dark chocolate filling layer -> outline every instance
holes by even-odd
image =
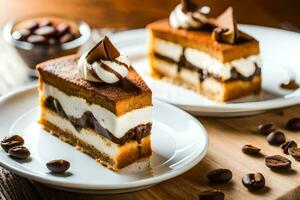
[[[207,78],[213,78],[221,82],[227,82],[239,80],[246,81],[250,81],[255,76],[261,74],[261,70],[258,66],[257,63],[254,63],[256,67],[254,74],[248,77],[246,77],[242,75],[233,67],[231,71],[231,78],[226,80],[224,80],[220,77],[214,74],[208,72],[207,70],[201,69],[195,66],[186,60],[185,56],[183,55],[181,55],[180,60],[181,61],[177,62],[172,59],[165,56],[161,55],[157,53],[154,53],[154,56],[160,59],[164,60],[168,62],[177,64],[178,66],[178,71],[179,73],[182,68],[186,68],[198,72],[200,82],[204,81]]]
[[[118,138],[113,135],[110,131],[106,129],[102,126],[100,124],[98,121],[90,111],[86,111],[81,117],[82,118],[76,118],[72,116],[68,116],[65,112],[61,105],[59,101],[53,97],[49,96],[51,97],[47,97],[45,102],[44,103],[47,108],[57,113],[62,117],[65,118],[70,121],[77,131],[80,132],[80,130],[84,128],[88,128],[95,131],[96,132],[105,137],[114,143],[122,145],[131,140],[134,140],[140,143],[142,138],[146,137],[146,136],[150,135],[152,124],[150,123],[138,125],[138,126],[133,128],[126,132],[126,133],[122,138]]]

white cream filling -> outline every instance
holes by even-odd
[[[196,49],[190,48],[185,48],[184,53],[186,60],[198,68],[207,70],[208,72],[217,76],[224,80],[231,79],[231,71],[234,67],[242,76],[246,77],[250,77],[255,73],[256,67],[255,62],[259,68],[262,66],[262,63],[260,55],[253,55],[246,58],[237,59],[227,63],[223,63],[214,58],[208,54],[202,51]],[[179,61],[183,51],[183,47],[178,44],[160,39],[156,38],[154,44],[153,48],[155,52],[161,55],[169,58],[177,62]]]
[[[219,82],[216,80],[212,78],[208,78],[204,80],[202,84],[202,89],[204,94],[218,94],[219,96],[223,96],[224,90],[221,86],[220,82]]]
[[[154,67],[154,69],[165,76],[173,78],[177,78],[178,77],[188,83],[195,86],[196,88],[200,83],[199,76],[198,72],[197,72],[187,69],[182,68],[178,74],[178,65],[173,63],[167,62],[163,60],[156,58],[155,57],[153,61]]]
[[[177,62],[179,62],[180,58],[183,53],[183,48],[181,45],[171,42],[156,38],[154,41],[154,51],[159,54],[163,56],[167,57]]]
[[[199,76],[198,72],[187,69],[182,68],[179,73],[179,77],[183,80],[192,85],[196,86],[200,83]]]
[[[60,103],[64,110],[66,114],[72,116],[76,118],[80,118],[84,113],[84,112],[88,111],[92,112],[94,116],[102,126],[113,134],[116,138],[120,138],[124,136],[127,131],[141,124],[146,124],[152,122],[152,106],[150,106],[128,112],[121,116],[117,116],[110,111],[98,105],[94,104],[89,104],[85,99],[73,96],[69,96],[64,93],[56,88],[48,84],[44,83],[43,86],[43,93],[46,98],[51,96],[57,99]]]
[[[204,52],[194,49],[190,48],[186,48],[184,54],[188,62],[201,69],[204,69],[211,73],[220,77],[224,80],[230,79],[231,77],[231,72],[232,68],[235,68],[241,75],[245,77],[249,77],[253,75],[255,73],[256,67],[256,63],[260,68],[261,64],[261,60],[259,55],[255,55],[244,58],[238,59],[228,63],[222,63],[208,54]]]
[[[86,143],[96,148],[97,150],[106,154],[113,158],[118,155],[118,149],[117,144],[110,142],[108,146],[108,140],[102,138],[100,135],[98,135],[92,131],[87,129],[83,129],[79,132],[75,129],[73,125],[67,120],[55,114],[53,114],[49,112],[45,112],[45,116],[49,122],[63,130],[68,130],[66,131],[70,132],[76,137]]]
[[[208,20],[207,16],[204,14],[208,14],[210,12],[210,8],[205,6],[194,12],[192,12],[184,13],[182,10],[182,5],[180,4],[179,3],[171,13],[169,17],[169,21],[171,26],[174,28],[178,29],[179,28],[201,28]]]
[[[156,70],[162,74],[169,77],[176,78],[178,75],[178,65],[174,63],[167,62],[163,60],[156,58],[154,58],[153,62],[155,70]]]

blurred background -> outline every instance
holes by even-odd
[[[143,27],[148,23],[157,19],[163,18],[168,16],[170,11],[180,1],[176,0],[89,0],[4,0],[0,0],[0,25],[2,26],[8,19],[16,19],[32,15],[48,13],[61,15],[65,15],[86,21],[94,28],[101,28],[105,27],[114,28],[134,28]],[[300,31],[300,17],[299,13],[300,7],[300,1],[294,0],[193,0],[198,3],[208,5],[212,7],[212,14],[216,15],[222,12],[227,6],[233,6],[239,23],[256,24],[286,29],[296,31]]]
[[[82,34],[90,38],[85,42],[71,49],[74,54],[80,47],[81,51],[89,48],[103,36],[121,30],[146,27],[144,26],[156,20],[168,17],[171,11],[181,0],[77,0],[0,0],[0,31],[6,32],[4,26],[10,20],[17,21],[38,16],[56,16],[65,17],[74,21],[82,20],[88,24],[92,29],[92,34]],[[274,27],[293,31],[300,32],[300,1],[292,0],[190,0],[198,4],[210,6],[212,11],[211,15],[216,16],[223,12],[229,6],[233,6],[236,17],[239,23],[253,24]],[[12,34],[12,30],[5,35],[9,35],[9,39],[5,40],[4,34],[0,36],[0,95],[10,90],[31,82],[36,75],[34,68],[37,63],[66,54],[70,54],[69,50],[62,50],[61,46],[53,50],[54,46],[48,45],[41,49],[37,45],[30,48],[23,48],[10,38]]]

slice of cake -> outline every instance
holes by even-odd
[[[261,91],[261,64],[259,44],[257,40],[238,30],[235,21],[232,8],[227,9],[224,13],[217,18],[209,18],[207,14],[209,10],[207,7],[200,7],[188,1],[182,1],[170,15],[170,19],[161,20],[148,25],[149,35],[149,58],[153,76],[167,80],[194,90],[211,99],[220,102],[224,102]]]
[[[97,160],[97,161],[111,169],[117,171],[137,161],[141,164],[137,166],[147,167],[152,152],[150,139],[152,122],[152,95],[151,91],[142,79],[133,68],[129,65],[127,57],[120,54],[118,50],[113,46],[107,37],[106,37],[89,52],[81,56],[73,55],[47,61],[38,65],[37,69],[39,73],[39,85],[40,105],[41,113],[40,122],[47,131],[59,137],[60,139],[77,147],[82,151],[87,153]]]

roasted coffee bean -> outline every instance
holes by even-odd
[[[208,190],[200,193],[199,196],[199,200],[224,200],[225,196],[223,192],[219,190],[211,189],[213,190]]]
[[[69,33],[62,35],[59,40],[60,43],[62,44],[70,41],[73,40],[74,37],[73,34]]]
[[[9,142],[1,143],[1,147],[3,148],[5,152],[7,152],[12,148],[14,147],[23,145],[23,143],[19,141],[13,141]]]
[[[242,149],[242,151],[246,154],[258,154],[259,153],[261,149],[252,145],[244,145]]]
[[[66,23],[63,22],[61,23],[56,26],[57,33],[60,37],[62,35],[70,32],[70,26]]]
[[[300,148],[295,147],[293,148],[289,148],[288,151],[291,156],[297,161],[300,161]]]
[[[300,131],[300,118],[294,118],[290,119],[287,123],[286,128],[291,131]]]
[[[17,40],[24,41],[30,36],[30,31],[27,29],[21,29],[21,30],[13,32],[12,35],[13,39]]]
[[[8,152],[11,157],[18,159],[23,159],[21,160],[28,158],[30,156],[30,152],[29,151],[26,147],[22,146],[16,146],[11,148],[10,148]]]
[[[34,32],[37,36],[38,35],[46,37],[50,37],[55,36],[56,32],[56,29],[52,26],[43,26],[45,27],[41,27],[35,30]]]
[[[292,168],[291,167],[291,161],[288,159],[282,156],[278,155],[273,155],[275,156],[269,156],[265,158],[265,162],[266,166],[270,168],[271,169],[277,169],[281,170],[280,169],[284,170]]]
[[[47,38],[43,36],[37,35],[30,35],[27,39],[28,42],[35,44],[47,44]]]
[[[274,145],[280,145],[286,141],[286,139],[284,133],[283,133],[279,131],[275,131],[271,133],[267,136],[267,140],[269,144]]]
[[[282,149],[285,154],[289,154],[288,149],[291,148],[297,147],[297,143],[294,141],[288,141],[284,143],[281,145],[281,147]]]
[[[48,19],[43,19],[45,20],[41,20],[39,23],[39,27],[49,26],[53,26],[53,23]]]
[[[70,165],[70,163],[68,161],[64,160],[52,160],[54,161],[49,161],[46,165],[49,170],[54,173],[63,173],[69,169]]]
[[[23,28],[22,26],[20,30],[16,30],[16,31],[12,33],[12,37],[17,40],[21,41],[25,41],[29,42],[33,44],[54,45],[62,44],[68,42],[72,41],[78,37],[77,34],[72,33],[71,31],[71,27],[68,23],[63,21],[58,24],[58,25],[53,21],[49,19],[43,19],[39,21],[29,21]]]
[[[219,184],[227,182],[231,180],[232,178],[232,172],[228,169],[217,169],[212,171],[211,171],[206,175],[210,182],[214,184]]]
[[[265,180],[264,176],[260,173],[250,173],[243,176],[242,181],[243,185],[250,190],[257,190],[262,189],[265,185]]]
[[[276,130],[276,128],[274,124],[269,123],[267,124],[262,124],[258,126],[258,132],[263,135],[267,135],[272,132]]]
[[[4,138],[1,142],[1,147],[7,152],[8,152],[10,148],[17,146],[23,145],[24,144],[24,140],[21,136],[17,135],[11,135],[13,136],[8,136]]]
[[[31,32],[38,28],[39,26],[38,22],[34,21],[30,21],[23,27],[26,29],[30,31]]]

